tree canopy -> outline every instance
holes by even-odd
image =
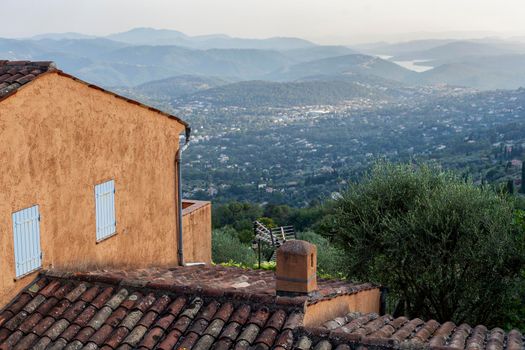
[[[478,186],[438,167],[423,165],[377,163],[369,175],[356,184],[350,185],[346,192],[334,204],[334,212],[323,225],[324,230],[346,250],[347,268],[351,278],[377,282],[390,288],[390,293],[397,301],[396,313],[426,319],[434,318],[440,321],[447,321],[494,324],[503,321],[503,315],[519,280],[519,274],[523,267],[525,254],[523,228],[516,224],[513,205],[510,198],[483,187]]]

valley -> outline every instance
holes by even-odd
[[[493,186],[521,186],[521,169],[525,132],[522,121],[525,115],[525,43],[513,39],[429,40],[349,46],[320,45],[298,38],[245,39],[221,35],[189,36],[178,31],[138,28],[100,38],[73,33],[43,35],[24,39],[0,39],[0,57],[9,59],[54,60],[59,68],[121,94],[178,115],[191,124],[193,129],[191,146],[184,154],[184,197],[211,200],[217,203],[239,200],[260,203],[281,203],[301,208],[336,196],[349,182],[358,180],[375,162],[383,159],[393,161],[435,162],[446,168],[457,170],[477,183],[487,183]]]

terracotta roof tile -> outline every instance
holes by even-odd
[[[148,328],[153,324],[155,320],[158,316],[158,313],[150,309],[140,320],[138,324],[144,326]]]
[[[155,302],[149,309],[149,311],[152,311],[157,313],[158,314],[165,310],[168,305],[169,305],[171,301],[170,297],[166,295],[162,295],[161,297],[157,298]]]
[[[81,326],[75,324],[71,324],[65,331],[61,333],[60,337],[68,342],[72,341],[81,329],[83,327],[79,327]]]
[[[31,300],[32,300],[32,296],[30,294],[26,293],[22,293],[10,306],[8,306],[7,310],[11,312],[13,315],[16,314],[23,309],[24,306]]]
[[[112,348],[117,348],[128,334],[129,334],[129,330],[128,329],[123,327],[118,327],[104,343]]]
[[[4,324],[14,316],[13,312],[9,311],[10,310],[6,310],[0,314],[0,326],[2,326]]]
[[[66,299],[72,303],[74,303],[87,289],[87,288],[86,284],[82,283],[81,284],[77,286],[66,295],[65,298]],[[56,295],[57,298],[60,296]]]
[[[256,339],[255,341],[256,345],[258,343],[262,343],[269,347],[271,347],[273,344],[278,334],[277,330],[273,328],[265,328],[259,335]]]
[[[84,327],[79,331],[74,339],[82,343],[86,343],[95,332],[95,331],[93,328],[89,327]]]
[[[143,295],[140,293],[135,291],[135,292],[132,293],[128,295],[128,297],[118,306],[128,309],[132,309],[139,301],[139,300],[143,298]]]
[[[179,347],[182,349],[186,349],[191,350],[198,340],[199,339],[199,335],[195,333],[191,333],[191,332],[187,334],[182,341],[182,342]]]
[[[29,333],[41,320],[43,317],[40,313],[35,313],[30,316],[20,325],[18,329],[25,333]]]
[[[60,281],[56,280],[53,280],[49,283],[39,291],[39,293],[47,298],[48,298],[53,295],[54,295],[54,293],[59,287],[60,289]]]
[[[176,316],[175,316],[171,314],[166,314],[156,321],[155,326],[160,328],[164,330],[168,329],[172,323],[176,320]]]
[[[139,347],[144,347],[148,349],[153,349],[158,342],[163,336],[164,335],[164,331],[163,329],[158,327],[154,327],[147,332],[139,345]]]
[[[284,349],[291,349],[293,345],[293,335],[292,330],[288,329],[286,329],[280,334],[275,343],[275,346]]]
[[[13,331],[19,327],[22,323],[28,316],[27,312],[23,311],[21,311],[12,318],[7,322],[4,324],[4,328],[6,328],[12,331]]]
[[[141,318],[142,318],[143,314],[140,310],[134,310],[127,315],[125,319],[121,322],[120,326],[129,329],[130,331],[133,330]]]
[[[71,302],[66,299],[64,299],[60,301],[49,311],[48,315],[56,319],[60,316],[71,306]]]
[[[48,329],[56,322],[55,319],[50,316],[48,316],[41,320],[32,330],[32,332],[40,336],[43,336]]]
[[[0,329],[0,344],[6,339],[10,336],[11,333],[12,332],[5,328],[1,328],[3,329]]]
[[[117,327],[128,314],[129,310],[121,306],[111,314],[111,316],[106,320],[106,324],[107,324],[113,327]]]
[[[202,336],[192,349],[193,350],[209,350],[212,346],[215,341],[215,338],[212,336],[207,334],[203,336]]]
[[[225,325],[224,321],[220,319],[215,319],[209,324],[204,333],[205,335],[209,335],[213,337],[213,338],[217,338]]]
[[[95,314],[97,310],[93,305],[89,305],[89,306],[85,308],[83,312],[72,322],[76,324],[77,324],[82,327],[85,327],[90,320]]]
[[[227,338],[224,338],[219,340],[214,344],[213,349],[216,350],[229,350],[233,342],[231,339]]]
[[[236,322],[230,322],[224,329],[222,333],[220,335],[219,339],[226,338],[232,340],[236,340],[242,329],[242,325]]]
[[[63,313],[62,317],[70,322],[74,322],[72,321],[78,316],[83,313],[88,304],[87,302],[80,300],[79,300],[72,305]]]
[[[167,312],[175,316],[177,316],[181,311],[186,303],[187,299],[184,297],[178,297],[173,303],[168,306]]]
[[[102,292],[96,296],[96,297],[91,303],[91,304],[94,308],[99,309],[107,302],[112,295],[114,291],[114,287],[106,287],[108,288],[104,288]]]
[[[250,305],[244,304],[235,310],[231,317],[229,321],[231,322],[235,322],[241,324],[241,325],[245,323],[250,315],[251,309]]]
[[[50,348],[48,347],[51,343],[51,339],[50,339],[46,337],[42,337],[38,339],[38,340],[33,346],[31,349],[34,350],[47,350]]]
[[[259,309],[254,313],[253,312],[248,322],[248,323],[257,325],[260,328],[262,328],[268,319],[270,313],[268,308],[267,307],[263,307]]]
[[[50,311],[52,309],[55,307],[59,300],[57,298],[53,297],[51,297],[41,304],[36,311],[37,312],[42,315],[47,315]]]
[[[175,329],[168,333],[162,342],[158,345],[158,349],[161,350],[170,350],[174,348],[182,334],[181,332]]]
[[[36,334],[30,333],[23,337],[16,345],[14,349],[19,349],[23,350],[26,349],[30,349],[33,344],[40,339],[38,337]]]
[[[110,327],[112,326],[105,324],[107,325],[104,325],[89,338],[89,341],[94,343],[98,345],[96,346],[101,346],[113,331],[113,327]]]
[[[233,304],[229,302],[225,302],[216,313],[214,317],[215,319],[219,319],[223,321],[224,322],[228,321],[228,320],[232,313],[234,309]]]
[[[173,328],[177,330],[182,333],[184,333],[187,329],[193,320],[186,316],[182,316],[174,323]]]
[[[85,292],[80,296],[80,300],[86,302],[90,302],[94,300],[97,295],[98,295],[101,288],[98,286],[95,285],[91,287]]]
[[[195,333],[199,335],[203,334],[207,327],[209,323],[207,320],[200,318],[196,320],[195,320],[192,325],[189,329],[188,332],[190,332]]]

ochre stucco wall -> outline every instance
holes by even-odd
[[[182,203],[184,208],[187,204],[192,204],[183,209],[183,239],[184,261],[186,263],[196,263],[203,262],[207,264],[211,264],[211,203],[202,201],[187,201]]]
[[[125,267],[164,266],[177,264],[176,214],[175,159],[180,133],[185,129],[182,124],[161,114],[133,104],[66,77],[51,73],[40,77],[0,103],[0,157],[1,163],[0,188],[0,307],[32,279],[34,274],[15,282],[14,254],[11,216],[13,212],[36,204],[40,204],[43,267],[82,269],[94,267]],[[110,179],[115,179],[116,197],[117,235],[96,244],[94,185]]]
[[[380,299],[381,293],[379,288],[376,289],[366,290],[351,295],[341,296],[328,300],[319,302],[308,306],[305,314],[304,321],[304,326],[318,326],[327,321],[339,316],[343,316],[350,312],[358,312],[367,313],[372,312],[379,313],[380,309]]]

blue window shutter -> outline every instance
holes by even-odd
[[[96,221],[96,238],[98,242],[116,233],[115,197],[115,183],[113,179],[104,183],[95,186]]]
[[[15,264],[16,276],[18,278],[38,269],[42,266],[42,255],[40,241],[40,217],[38,204],[36,206],[18,211],[12,214],[14,241]]]

